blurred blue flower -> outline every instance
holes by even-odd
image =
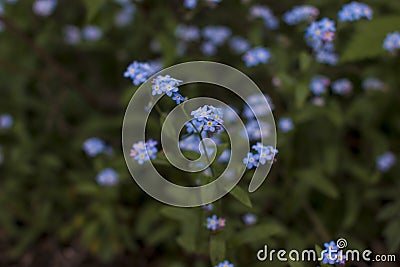
[[[226,260],[222,262],[215,266],[216,267],[233,267],[235,266],[228,261]]]
[[[343,5],[342,9],[338,12],[338,19],[341,21],[354,21],[362,19],[360,18],[372,19],[373,12],[371,8],[367,5],[366,4],[353,1],[351,3]]]
[[[339,79],[333,82],[331,86],[332,86],[332,91],[336,94],[342,95],[350,93],[352,91],[353,87],[352,83],[346,78],[341,78],[343,79]]]
[[[212,204],[204,205],[202,206],[203,210],[207,212],[209,212],[213,210],[214,209],[214,205],[211,203]]]
[[[197,6],[198,0],[184,0],[184,7],[188,9],[193,9]]]
[[[284,13],[283,18],[284,21],[289,25],[294,25],[298,24],[302,22],[314,20],[319,14],[319,10],[317,8],[310,5],[303,5],[299,6],[295,6],[290,10]]]
[[[96,178],[98,184],[103,185],[113,186],[113,185],[117,184],[119,176],[117,172],[113,169],[112,168],[108,168],[103,170],[99,173],[98,174]]]
[[[258,154],[254,154],[250,152],[247,155],[247,157],[243,159],[243,163],[247,165],[245,166],[249,169],[253,168],[254,167],[258,167],[259,161],[258,163],[259,157],[259,155]]]
[[[241,136],[245,137],[247,133],[249,140],[256,140],[267,137],[271,135],[271,125],[266,122],[259,120],[261,121],[254,120],[250,120],[245,126],[245,132],[241,132]]]
[[[102,29],[95,25],[86,25],[82,30],[82,34],[83,38],[89,41],[96,41],[100,40],[103,34]]]
[[[216,54],[217,50],[217,48],[215,44],[211,42],[203,42],[201,46],[201,50],[204,55],[208,56],[212,56]]]
[[[231,150],[229,149],[225,149],[221,154],[219,158],[218,157],[218,162],[220,163],[224,163],[229,162],[231,154]]]
[[[294,125],[292,120],[293,119],[285,117],[287,118],[281,118],[279,121],[278,125],[281,131],[285,133],[291,131],[294,127]]]
[[[326,92],[328,85],[329,87],[330,82],[329,78],[319,75],[318,76],[314,76],[311,81],[309,87],[312,92],[316,95],[320,95]]]
[[[129,78],[130,78],[135,86],[136,86],[144,82],[152,75],[159,70],[152,65],[152,64],[145,62],[141,62],[133,61],[128,67],[124,74],[124,77]]]
[[[250,49],[250,44],[248,40],[239,36],[233,36],[229,41],[229,45],[232,50],[239,54],[241,54],[245,52]]]
[[[259,117],[268,115],[275,107],[269,95],[265,94],[261,95],[257,94],[249,96],[246,100],[246,104],[247,104],[244,108],[243,112],[243,116],[248,119],[252,119],[256,116]],[[266,101],[269,106],[270,109],[267,108],[264,101]],[[250,107],[252,107],[254,111],[252,111]]]
[[[244,224],[248,226],[253,225],[257,222],[257,216],[253,214],[249,213],[248,213],[244,215],[242,219],[243,219]]]
[[[229,37],[231,35],[231,31],[228,27],[224,26],[208,26],[204,28],[203,27],[202,34],[203,36],[206,41],[211,43],[215,45],[215,46],[219,46],[223,44]]]
[[[377,157],[376,162],[377,168],[382,172],[387,172],[390,168],[394,167],[393,166],[396,162],[396,157],[394,153],[390,152],[387,152]]]
[[[0,129],[7,129],[11,128],[14,122],[13,117],[9,114],[5,113],[5,114],[0,115]]]
[[[324,45],[325,44],[333,41],[335,34],[336,29],[334,21],[331,20],[327,18],[324,18],[318,21],[313,21],[307,28],[305,34],[305,38],[307,42],[308,45],[312,47],[314,51],[318,51],[325,48]]]
[[[68,25],[64,27],[64,39],[67,44],[72,45],[79,43],[81,40],[81,34],[80,29],[76,26],[72,25]]]
[[[264,64],[268,62],[271,56],[269,49],[268,49],[264,47],[257,47],[250,50],[249,50],[244,54],[243,59],[244,60],[247,67],[250,67],[255,66],[259,64]]]
[[[136,9],[135,5],[131,4],[126,4],[122,6],[122,7],[117,13],[115,16],[114,20],[116,25],[121,27],[127,25],[133,21]]]
[[[41,16],[50,16],[53,12],[57,5],[57,0],[36,0],[33,4],[33,11],[36,15]]]
[[[383,48],[388,51],[391,52],[396,52],[399,48],[400,50],[400,33],[396,31],[397,32],[389,33],[385,38],[383,44]]]
[[[264,25],[269,29],[274,30],[278,28],[279,24],[279,23],[278,19],[274,16],[272,12],[267,6],[261,5],[255,5],[250,8],[250,16],[253,18],[260,18],[264,21]]]
[[[365,90],[383,90],[385,87],[385,83],[381,80],[377,78],[373,77],[369,77],[365,79],[364,79],[362,83],[362,88]]]
[[[181,40],[187,42],[191,41],[195,41],[199,39],[200,37],[200,31],[198,27],[189,25],[184,25],[180,24],[182,25],[178,25],[175,30],[175,36]]]
[[[145,162],[150,160],[152,159],[156,159],[156,154],[158,151],[157,147],[158,142],[151,139],[146,142],[141,141],[134,144],[133,145],[131,150],[130,153],[131,158],[136,161],[141,165]]]
[[[104,141],[96,137],[92,137],[92,138],[87,139],[83,144],[82,148],[87,155],[93,157],[98,155],[103,152],[106,146]]]

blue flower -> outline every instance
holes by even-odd
[[[177,37],[183,41],[187,42],[191,41],[195,41],[199,39],[200,37],[200,32],[199,28],[195,26],[185,25],[178,25],[175,31],[175,33],[176,37]]]
[[[344,252],[340,250],[337,254],[336,257],[336,263],[341,264],[345,264],[346,256],[342,253]]]
[[[329,87],[330,82],[329,78],[319,75],[318,76],[314,76],[311,81],[309,87],[312,92],[316,95],[320,95],[326,92],[328,85]]]
[[[106,147],[105,142],[102,140],[96,137],[92,137],[92,138],[87,139],[83,144],[82,148],[87,155],[93,157],[97,156],[98,155],[103,152]]]
[[[264,47],[257,47],[250,50],[249,50],[244,54],[243,59],[245,62],[247,67],[250,67],[255,66],[259,64],[264,64],[268,62],[271,56],[270,53],[269,49],[268,49]]]
[[[95,25],[86,25],[82,30],[82,34],[83,38],[89,41],[96,41],[100,40],[103,34],[102,29]]]
[[[259,155],[257,154],[254,155],[253,153],[249,152],[246,158],[243,159],[243,163],[247,165],[245,166],[249,169],[253,168],[254,167],[258,167],[259,161],[258,163],[259,157]]]
[[[222,262],[215,266],[216,267],[233,267],[235,266],[228,261],[226,260]]]
[[[164,76],[160,75],[153,79],[152,84],[153,82],[152,89],[152,95],[166,93],[166,95],[172,98],[175,97],[178,91],[178,86],[183,82],[180,80],[178,80],[168,75]],[[177,94],[180,96],[182,95]]]
[[[206,224],[207,229],[214,231],[217,230],[218,226],[218,217],[215,215],[210,216],[212,217],[207,218],[207,226]]]
[[[274,16],[272,12],[267,6],[261,5],[255,5],[250,8],[250,16],[254,18],[260,18],[264,21],[264,25],[269,29],[274,30],[278,28],[279,24],[279,23],[278,19]]]
[[[214,205],[213,204],[209,204],[207,205],[203,205],[202,207],[204,211],[209,212],[213,210],[214,209]]]
[[[9,114],[5,113],[5,114],[0,115],[0,129],[7,129],[11,128],[14,122],[13,117]]]
[[[332,91],[337,94],[342,95],[352,92],[353,86],[349,79],[343,78],[338,80],[337,80],[332,83]]]
[[[177,103],[175,104],[179,104],[185,101],[185,98],[181,95],[178,93],[174,93],[172,97],[172,101],[173,100]]]
[[[206,105],[191,112],[191,115],[195,118],[191,121],[195,125],[196,129],[194,129],[192,123],[187,123],[187,130],[189,133],[194,132],[200,132],[204,130],[212,133],[221,131],[222,129],[223,118],[222,109],[210,105]]]
[[[259,163],[264,164],[262,165],[266,164],[267,161],[270,162],[275,158],[275,156],[278,152],[278,150],[273,148],[272,146],[264,146],[262,143],[258,142],[257,144],[252,146],[253,149],[257,151],[258,155]]]
[[[288,118],[281,118],[279,121],[278,125],[281,131],[285,133],[291,131],[294,127],[294,125],[292,119]]]
[[[131,158],[139,163],[139,165],[142,165],[143,163],[152,159],[156,159],[156,154],[158,151],[157,147],[158,142],[151,139],[146,142],[141,141],[134,144],[133,145],[131,150],[130,153]]]
[[[79,43],[81,39],[81,34],[80,30],[77,26],[71,25],[66,25],[64,29],[64,39],[66,43],[66,44],[73,45]]]
[[[243,38],[238,36],[235,36],[230,39],[229,44],[230,48],[234,51],[239,54],[241,54],[245,52],[250,49],[250,45],[249,41]]]
[[[289,25],[295,25],[300,23],[306,21],[314,20],[319,14],[319,10],[316,8],[310,5],[303,5],[299,6],[296,6],[290,10],[283,14],[283,20]]]
[[[364,79],[362,83],[362,88],[365,90],[383,90],[385,87],[385,85],[383,81],[377,78],[373,77],[369,77],[365,79]]]
[[[227,27],[223,26],[208,26],[204,28],[203,27],[202,33],[205,40],[216,46],[220,46],[221,45],[228,39],[231,34],[231,30]]]
[[[275,107],[269,95],[265,94],[261,95],[260,94],[256,94],[248,97],[246,100],[247,105],[244,108],[243,112],[243,116],[248,119],[252,119],[256,116],[259,117],[268,115]],[[269,106],[270,109],[267,108],[264,101],[266,101]],[[250,105],[253,109],[253,112],[250,108]]]
[[[106,185],[111,186],[115,185],[118,181],[119,176],[117,172],[113,169],[112,168],[108,168],[103,170],[99,173],[98,174],[96,178],[98,184],[99,183],[101,185]]]
[[[188,9],[193,9],[197,6],[198,0],[184,0],[184,7]]]
[[[257,221],[257,216],[253,214],[249,213],[248,213],[244,215],[242,219],[245,224],[246,225],[251,226],[249,225],[254,225]]]
[[[212,56],[216,54],[217,53],[217,49],[216,45],[211,42],[203,42],[201,46],[201,50],[204,55],[208,56]]]
[[[116,25],[121,27],[127,25],[133,21],[136,8],[134,4],[128,3],[129,4],[124,4],[121,9],[115,16],[114,21]]]
[[[341,21],[354,21],[362,19],[360,18],[365,18],[369,20],[372,19],[373,12],[371,8],[368,5],[361,3],[353,1],[351,3],[343,5],[342,9],[338,12],[338,19]]]
[[[387,34],[383,43],[383,48],[388,51],[393,53],[399,49],[400,49],[400,33],[396,31],[396,32],[391,33]]]
[[[334,38],[336,29],[335,26],[334,21],[331,20],[327,18],[324,18],[319,21],[314,21],[310,24],[306,30],[305,35],[306,40],[309,45],[315,50],[317,51],[321,49],[322,48],[324,43],[328,42],[332,42]]]
[[[396,162],[396,157],[394,153],[390,152],[387,152],[377,157],[376,162],[377,168],[382,172],[387,172]]]
[[[133,61],[128,67],[124,74],[124,77],[129,78],[132,80],[133,84],[137,86],[138,85],[144,82],[152,75],[156,72],[158,71],[157,67],[150,63]]]
[[[246,132],[249,139],[250,140],[258,140],[258,139],[267,137],[271,135],[271,126],[268,122],[254,120],[250,120],[245,126],[245,132],[241,132],[241,136],[246,137]]]
[[[53,12],[55,8],[57,5],[57,0],[36,0],[33,4],[33,11],[36,15],[41,16],[50,16]]]

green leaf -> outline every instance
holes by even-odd
[[[226,249],[226,245],[222,235],[220,234],[214,234],[216,235],[211,235],[210,240],[209,248],[211,261],[213,265],[216,265],[221,262],[225,259]]]
[[[86,0],[84,1],[87,11],[87,13],[86,18],[88,22],[91,22],[96,16],[105,2],[105,0]]]
[[[249,227],[236,234],[232,239],[231,242],[232,245],[235,246],[252,243],[258,241],[265,241],[269,238],[273,236],[283,236],[286,232],[285,228],[277,222],[271,221],[262,224]]]
[[[376,18],[370,21],[361,21],[355,23],[355,32],[353,36],[346,46],[346,48],[342,54],[341,61],[342,63],[345,62],[355,61],[367,58],[371,58],[379,56],[383,54],[389,53],[383,49],[382,45],[385,38],[388,33],[398,30],[400,30],[400,16],[384,16],[386,17]]]
[[[313,188],[326,195],[332,198],[337,198],[339,194],[338,190],[334,184],[320,171],[314,167],[315,168],[306,169],[298,171],[295,174],[301,181],[302,182]]]
[[[307,53],[303,52],[302,52],[299,57],[300,69],[303,73],[306,73],[310,68],[313,61],[312,57]]]
[[[240,187],[239,186],[235,186],[230,192],[230,194],[238,200],[243,204],[251,208],[252,206],[251,199],[250,201],[249,195],[247,192]]]

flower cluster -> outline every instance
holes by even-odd
[[[216,53],[217,47],[222,45],[228,39],[231,34],[231,30],[227,27],[223,26],[207,26],[202,30],[202,34],[205,41],[202,45],[201,47],[202,51],[205,55],[213,55]]]
[[[257,216],[253,214],[249,213],[248,213],[244,215],[242,219],[243,219],[244,224],[248,226],[253,225],[257,222]]]
[[[365,79],[364,79],[362,83],[362,88],[365,90],[384,90],[385,86],[385,83],[381,80],[377,78],[373,77],[369,77]]]
[[[336,94],[342,95],[350,93],[352,91],[353,87],[352,83],[348,79],[344,78],[337,80],[332,83],[332,92]]]
[[[247,51],[243,56],[243,59],[247,67],[250,67],[255,66],[261,64],[266,64],[269,60],[271,56],[269,49],[260,46]]]
[[[134,4],[133,4],[129,1],[118,2],[122,6],[115,16],[114,21],[115,25],[119,26],[120,27],[125,26],[132,22],[134,18],[134,15],[136,11],[136,8]]]
[[[356,21],[365,18],[369,20],[372,19],[373,12],[371,8],[367,5],[366,4],[353,1],[353,2],[344,5],[340,11],[338,13],[338,19],[341,21]]]
[[[57,0],[37,0],[33,3],[33,7],[32,8],[34,13],[39,16],[43,16],[45,17],[50,16],[53,12],[57,5]]]
[[[117,172],[113,169],[112,168],[108,168],[101,171],[101,172],[97,174],[96,179],[97,183],[101,185],[106,185],[111,186],[115,185],[118,181],[119,176]]]
[[[245,52],[249,49],[250,49],[250,45],[249,41],[242,37],[237,36],[233,36],[229,41],[229,45],[232,50],[239,54],[241,54]]]
[[[133,144],[132,148],[130,152],[130,156],[131,156],[133,160],[136,160],[141,166],[144,162],[152,160],[150,159],[156,159],[156,154],[158,151],[157,147],[158,142],[151,139],[146,142],[141,141],[134,144]]]
[[[199,28],[195,26],[186,25],[180,24],[182,25],[178,25],[175,31],[175,36],[183,41],[187,42],[191,41],[195,41],[199,39],[200,37],[200,32]]]
[[[222,109],[209,105],[205,105],[191,112],[191,115],[195,118],[191,121],[186,124],[188,133],[199,132],[205,131],[211,133],[217,133],[223,130],[222,126],[223,122],[223,116]]]
[[[377,157],[376,162],[377,167],[380,171],[385,172],[386,172],[391,168],[392,168],[396,161],[396,157],[394,153],[390,152],[387,152]]]
[[[324,76],[317,75],[319,76],[314,76],[311,81],[309,87],[310,89],[314,94],[319,96],[320,95],[326,92],[327,88],[328,87],[330,83],[330,79]]]
[[[228,261],[226,260],[222,262],[215,266],[216,267],[234,267],[234,265]]]
[[[271,146],[265,146],[261,143],[258,142],[257,144],[252,146],[252,149],[256,151],[256,153],[249,152],[246,158],[243,159],[243,163],[246,164],[247,168],[250,169],[254,167],[258,167],[260,163],[261,164],[263,165],[268,162],[272,162],[274,160],[275,156],[278,152],[279,151]]]
[[[106,147],[106,145],[104,141],[99,138],[95,137],[94,137],[87,139],[83,144],[82,148],[87,155],[91,157],[94,157],[100,154],[105,151]]]
[[[0,129],[8,129],[12,127],[13,123],[14,123],[13,118],[10,114],[5,113],[5,114],[0,115]]]
[[[271,126],[268,122],[253,120],[248,121],[245,126],[245,131],[244,131],[240,134],[244,137],[248,136],[249,140],[260,140],[258,139],[269,137],[271,134]]]
[[[264,21],[264,25],[269,29],[274,30],[278,28],[279,24],[279,23],[278,19],[274,16],[272,12],[267,6],[261,5],[255,5],[250,8],[250,16],[253,18],[260,18]]]
[[[316,54],[316,58],[319,62],[333,65],[337,63],[337,56],[334,52],[333,39],[334,41],[335,33],[336,29],[334,21],[327,18],[324,18],[318,21],[314,21],[310,24],[306,30],[305,34],[305,38],[307,43],[313,50]]]
[[[289,25],[294,25],[298,24],[302,22],[314,20],[319,14],[319,10],[316,8],[310,5],[303,5],[299,6],[296,6],[290,10],[283,14],[283,20]]]
[[[328,243],[324,243],[325,250],[324,248],[325,253],[323,253],[323,257],[322,262],[324,264],[329,264],[333,265],[338,264],[344,264],[346,259],[344,253],[343,255],[343,251],[339,249],[339,248],[334,241],[332,241]]]
[[[178,104],[179,104],[185,100],[183,96],[178,93],[179,88],[177,87],[183,82],[180,80],[178,80],[168,75],[163,76],[161,75],[158,76],[152,80],[153,85],[152,86],[152,96],[165,93],[166,95],[170,97]]]
[[[383,44],[383,48],[388,51],[393,53],[400,49],[400,33],[396,31],[397,32],[389,33],[385,38]]]
[[[99,27],[95,25],[86,25],[82,30],[82,35],[85,40],[90,41],[96,41],[100,40],[103,34],[102,29]]]
[[[206,228],[210,230],[215,231],[219,230],[225,227],[226,223],[226,220],[223,218],[219,218],[215,215],[211,215],[213,216],[207,218]]]
[[[246,100],[247,105],[244,108],[243,112],[243,116],[248,119],[251,119],[255,117],[253,116],[265,116],[269,114],[271,109],[272,111],[275,107],[269,95],[265,94],[262,95],[256,94],[249,96]],[[266,108],[264,100],[269,104],[270,110]],[[252,109],[249,107],[250,105]]]
[[[294,127],[294,126],[293,122],[291,118],[285,117],[286,118],[281,118],[278,123],[279,129],[283,132],[285,133],[291,131]]]
[[[158,69],[154,67],[151,63],[134,61],[134,62],[130,64],[124,74],[124,77],[129,78],[130,78],[135,86],[136,86],[144,82],[152,75],[158,71]]]

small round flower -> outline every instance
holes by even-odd
[[[50,16],[53,12],[57,5],[57,0],[36,0],[33,4],[33,11],[36,15],[45,17]]]
[[[174,93],[172,97],[172,101],[173,100],[177,103],[175,104],[179,104],[185,101],[185,98],[181,95],[178,93]]]
[[[217,52],[217,48],[215,44],[211,42],[203,42],[201,46],[201,50],[204,55],[208,56],[212,56],[216,54]]]
[[[81,39],[81,34],[80,29],[76,26],[72,25],[68,25],[64,27],[64,39],[66,44],[73,45],[79,43]]]
[[[234,51],[239,54],[241,54],[245,52],[250,49],[250,42],[243,38],[238,36],[235,36],[230,39],[229,44],[230,48]]]
[[[352,83],[348,79],[344,78],[337,80],[332,83],[332,91],[337,94],[342,95],[350,93],[352,91],[353,87]]]
[[[265,27],[269,29],[274,30],[278,28],[279,24],[279,23],[278,19],[274,16],[272,12],[267,6],[261,5],[255,5],[250,8],[250,16],[253,18],[261,18],[264,22]]]
[[[151,139],[150,139],[146,142],[141,141],[134,144],[133,144],[132,148],[130,152],[130,155],[133,160],[137,161],[139,165],[142,165],[144,162],[149,161],[152,159],[156,159],[156,155],[158,151],[157,146],[158,142]]]
[[[241,136],[246,137],[246,132],[249,139],[250,140],[257,140],[263,138],[269,137],[271,134],[271,126],[268,122],[254,120],[250,120],[245,126],[245,132],[241,132]]]
[[[144,82],[152,75],[159,70],[156,67],[150,63],[133,61],[128,67],[124,74],[124,77],[129,78],[130,78],[135,86],[136,86]]]
[[[318,62],[330,65],[336,65],[338,61],[338,55],[332,51],[328,51],[328,50],[323,49],[319,51],[318,50],[315,57]]]
[[[135,10],[136,12],[136,7],[132,4],[126,4],[124,5],[123,5],[120,11],[116,14],[114,19],[115,25],[119,26],[120,27],[125,26],[132,22],[134,18]]]
[[[314,20],[319,14],[319,10],[316,8],[310,5],[302,5],[300,6],[296,6],[290,10],[286,12],[283,16],[283,20],[289,25],[294,25],[298,24],[302,22]]]
[[[369,20],[372,19],[373,12],[371,8],[367,5],[366,4],[353,1],[353,2],[343,5],[342,9],[338,12],[338,19],[341,21],[356,21],[362,19],[360,18],[365,18]]]
[[[184,7],[188,9],[192,9],[196,8],[198,1],[199,0],[184,0]]]
[[[207,229],[214,231],[217,230],[218,226],[218,217],[215,215],[210,216],[212,217],[207,218],[207,226],[206,224]]]
[[[207,26],[202,30],[202,34],[205,40],[215,45],[215,46],[219,46],[223,44],[229,37],[231,35],[231,31],[228,27],[222,26]]]
[[[246,225],[251,226],[249,225],[254,225],[257,221],[257,216],[253,214],[249,213],[248,213],[244,215],[242,219],[245,224]]]
[[[365,90],[377,90],[379,91],[384,90],[385,86],[385,83],[381,80],[377,78],[373,77],[369,77],[365,79],[364,79],[362,83],[362,88]]]
[[[388,51],[394,53],[399,49],[400,49],[400,33],[396,31],[396,32],[391,33],[387,34],[383,43],[383,48]]]
[[[83,144],[82,148],[87,155],[91,157],[94,157],[98,155],[103,152],[106,147],[104,141],[96,137],[92,137],[92,138],[87,139]]]
[[[294,126],[293,122],[291,118],[281,118],[279,121],[278,125],[281,131],[285,133],[291,131],[294,127]]]
[[[310,24],[306,30],[305,34],[305,38],[308,45],[313,48],[313,50],[317,52],[322,50],[326,50],[325,44],[332,42],[335,36],[336,27],[334,21],[327,18],[324,18],[318,21],[314,21]]]
[[[278,152],[279,151],[271,146],[264,146],[262,143],[258,142],[257,144],[252,146],[252,147],[257,153],[259,161],[259,163],[263,164],[263,165],[267,163],[267,161],[270,162],[274,160],[275,156]]]
[[[203,205],[202,207],[204,211],[209,212],[213,210],[214,209],[214,205],[213,204],[209,204],[207,205]]]
[[[320,95],[326,92],[328,85],[329,87],[330,82],[329,78],[326,78],[328,77],[317,75],[319,76],[314,76],[311,81],[309,87],[312,92],[316,95]]]
[[[111,168],[108,168],[103,170],[99,173],[98,174],[96,178],[98,184],[103,185],[113,186],[114,185],[118,182],[119,175],[118,174],[115,170]]]
[[[249,50],[244,54],[243,59],[244,60],[247,67],[250,67],[255,66],[260,64],[264,64],[268,62],[271,56],[269,49],[268,49],[264,47],[257,47],[250,50]]]
[[[377,157],[376,162],[377,168],[382,172],[386,172],[393,167],[393,166],[396,162],[396,157],[394,153],[390,152],[387,152]]]
[[[98,26],[92,25],[87,25],[89,26],[85,26],[82,30],[82,37],[88,41],[96,41],[100,40],[103,34],[102,30]]]
[[[233,267],[235,266],[228,261],[226,260],[222,262],[215,266],[216,267]]]
[[[0,129],[7,129],[11,128],[14,122],[13,117],[9,114],[5,113],[5,114],[0,115]]]
[[[247,165],[245,166],[249,169],[252,169],[254,167],[258,167],[259,161],[259,156],[258,154],[254,154],[250,152],[249,152],[246,158],[243,159],[243,163]]]
[[[195,26],[185,25],[178,25],[175,31],[175,36],[181,40],[186,42],[199,40],[200,36],[200,32],[199,28]]]

